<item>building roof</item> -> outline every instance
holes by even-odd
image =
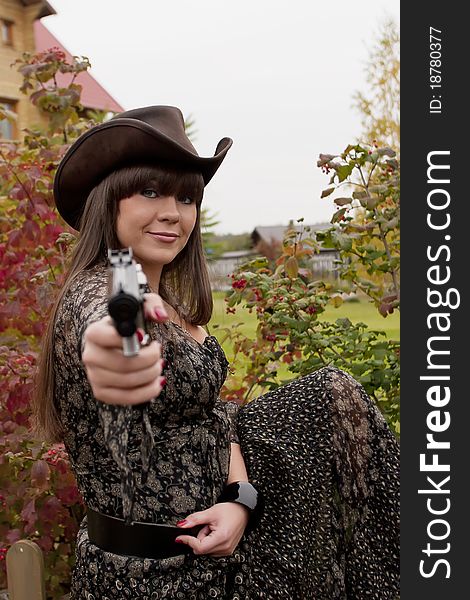
[[[299,232],[302,228],[310,227],[311,231],[316,231],[330,228],[333,225],[329,222],[323,222],[319,223],[316,223],[312,225],[300,224],[281,225],[271,226],[259,226],[254,229],[252,233],[252,238],[263,239],[270,241],[282,242],[285,233],[288,228],[293,228]]]
[[[122,112],[124,109],[88,72],[83,72],[76,77],[75,81],[82,86],[81,103],[84,107],[97,110],[103,110],[115,112]],[[35,44],[37,52],[43,51],[52,47],[58,47],[64,52],[68,61],[72,61],[72,55],[45,26],[41,21],[37,20],[34,24]],[[59,85],[68,86],[70,79],[70,74],[57,73],[57,78]]]
[[[57,14],[53,7],[45,0],[21,0],[21,2],[24,6],[28,6],[36,4],[40,4],[39,11],[36,18],[40,18],[54,14]]]

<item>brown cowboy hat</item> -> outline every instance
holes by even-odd
[[[109,174],[120,167],[132,164],[149,164],[161,161],[170,161],[201,173],[205,184],[209,182],[219,167],[232,144],[232,140],[226,137],[220,140],[212,157],[200,157],[185,132],[183,115],[178,108],[170,106],[153,106],[134,109],[120,113],[108,121],[92,128],[77,139],[69,148],[59,164],[54,181],[54,195],[56,206],[63,219],[75,229],[79,229],[79,221],[88,196],[92,189]]]

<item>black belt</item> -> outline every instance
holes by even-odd
[[[202,527],[201,525],[190,528],[183,528],[163,524],[159,524],[135,522],[130,525],[126,525],[124,520],[103,514],[87,507],[88,534],[90,542],[104,550],[117,554],[146,558],[160,559],[178,555],[192,553],[192,549],[188,545],[174,542],[175,538],[181,535],[191,535],[196,536]]]

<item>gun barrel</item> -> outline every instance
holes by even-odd
[[[109,313],[118,332],[123,337],[123,355],[128,356],[133,356],[139,353],[140,345],[137,335],[137,328],[142,328],[145,332],[145,322],[143,314],[143,307],[144,293],[147,281],[141,267],[132,257],[132,248],[125,250],[108,250],[108,256],[111,267],[108,308]]]

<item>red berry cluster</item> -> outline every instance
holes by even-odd
[[[56,465],[60,457],[56,455],[60,454],[58,453],[57,449],[49,449],[46,454],[46,460],[51,464]]]
[[[247,282],[247,280],[245,279],[241,279],[233,281],[232,286],[233,289],[238,289],[242,290],[245,289]]]

